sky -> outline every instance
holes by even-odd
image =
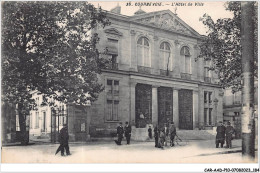
[[[214,21],[220,18],[230,18],[234,15],[229,11],[226,11],[224,6],[225,2],[223,1],[214,2],[212,1],[205,2],[201,1],[172,1],[170,2],[156,1],[105,1],[105,2],[99,1],[88,1],[96,7],[100,6],[102,9],[110,11],[110,10],[118,5],[121,6],[121,14],[131,16],[140,8],[140,4],[143,3],[141,9],[146,12],[150,12],[170,9],[174,14],[177,7],[176,14],[186,23],[199,33],[203,35],[207,35],[207,29],[202,23],[199,19],[206,13],[211,16]],[[148,6],[143,2],[161,3],[161,6]],[[127,6],[127,2],[131,2],[131,6]]]

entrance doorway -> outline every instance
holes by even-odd
[[[181,129],[192,130],[193,128],[193,101],[192,90],[181,89],[180,91],[179,89],[179,128]]]
[[[146,126],[146,124],[151,124],[152,122],[152,87],[151,85],[141,84],[137,84],[136,87],[136,91],[135,96],[136,100],[135,105],[136,103],[135,113],[136,119],[135,117],[136,123],[136,127],[139,128],[145,128]]]
[[[159,87],[158,90],[158,123],[159,127],[163,127],[164,123],[171,123],[169,122],[173,121],[173,92],[172,88],[164,87]]]

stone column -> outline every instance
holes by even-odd
[[[199,128],[198,127],[198,119],[199,121],[198,115],[199,117],[198,110],[199,102],[198,95],[198,91],[194,90],[193,91],[193,129]]]
[[[181,68],[180,57],[180,48],[179,50],[180,44],[178,40],[175,40],[174,43],[175,43],[174,46],[175,44],[174,59],[173,58],[174,67],[173,72],[175,77],[180,77],[180,73],[181,69],[180,66]]]
[[[154,45],[152,49],[151,60],[152,65],[151,63],[152,71],[153,71],[152,74],[154,74],[159,75],[160,73],[160,64],[158,63],[162,63],[159,61],[162,61],[158,58],[160,57],[159,53],[159,49],[160,45],[159,46],[158,36],[155,35],[153,38],[154,44],[152,45]]]
[[[178,94],[178,90],[177,88],[173,88],[173,120],[176,127],[177,128],[179,128],[179,104],[178,99],[179,101]]]
[[[222,121],[223,123],[223,100],[224,92],[221,88],[218,93],[219,94],[218,97],[218,103],[217,112],[217,116],[216,119],[217,117],[217,122]]]
[[[129,121],[132,126],[135,126],[135,89],[137,82],[133,80],[130,80],[130,87],[129,85],[130,89],[130,98],[129,113]]]
[[[135,37],[136,33],[136,31],[134,30],[130,30],[130,71],[137,71],[137,62],[136,51],[136,47],[137,45]]]
[[[201,129],[204,125],[204,93],[201,87],[199,89],[199,93],[198,98],[199,96],[199,100],[198,107],[199,105],[198,114],[199,112],[198,119],[198,124],[200,128],[201,126]]]
[[[152,123],[153,125],[158,124],[158,87],[160,86],[154,85],[152,87]]]

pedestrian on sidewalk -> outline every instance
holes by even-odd
[[[164,142],[165,142],[165,146],[167,146],[167,144],[169,137],[169,126],[168,128],[167,123],[164,123],[164,131],[163,129],[165,139]]]
[[[231,150],[232,146],[232,135],[234,132],[234,128],[232,127],[230,122],[228,122],[227,125],[225,132],[226,132],[226,148],[230,148]]]
[[[165,132],[164,128],[160,131],[159,135],[160,139],[159,138],[159,143],[158,148],[162,148],[163,149],[164,148],[165,138]]]
[[[149,140],[150,139],[152,139],[152,131],[151,126],[149,126],[148,131]]]
[[[128,146],[130,144],[131,132],[131,126],[127,123],[129,122],[125,122],[125,126],[124,130],[127,143]]]
[[[154,133],[155,143],[155,147],[158,148],[159,147],[158,143],[159,137],[159,131],[157,123],[154,128]]]
[[[121,145],[121,142],[123,138],[124,130],[122,126],[122,122],[120,122],[117,128],[117,138],[119,139],[115,140],[115,142],[117,145]]]
[[[174,145],[174,139],[176,135],[176,128],[173,121],[172,123],[171,121],[170,127],[170,131],[169,129],[170,133],[170,146],[173,147]]]
[[[64,153],[64,149],[65,147],[67,157],[68,155],[72,155],[71,154],[69,150],[69,146],[68,142],[69,138],[67,124],[64,124],[64,127],[60,130],[59,139],[60,145],[57,150],[55,154],[56,155],[60,150],[61,152],[61,156],[65,156]]]
[[[216,146],[217,149],[219,146],[219,142],[221,145],[221,147],[222,149],[225,141],[225,127],[222,122],[223,121],[219,121],[219,123],[216,130],[217,131],[216,138],[216,142],[215,140]]]

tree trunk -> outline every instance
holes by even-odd
[[[24,113],[22,104],[18,104],[18,112],[19,118],[20,134],[20,141],[22,145],[28,145],[29,141],[29,131],[27,131],[26,126],[27,126],[26,123],[26,116],[28,116]]]
[[[255,130],[254,125],[255,127],[254,116],[254,66],[253,61],[254,63],[254,25],[253,21],[254,9],[254,1],[250,2],[241,2],[241,34],[242,56],[242,108],[241,113],[242,137],[242,156],[250,159],[254,159],[255,155],[255,146],[254,142],[255,136]]]

